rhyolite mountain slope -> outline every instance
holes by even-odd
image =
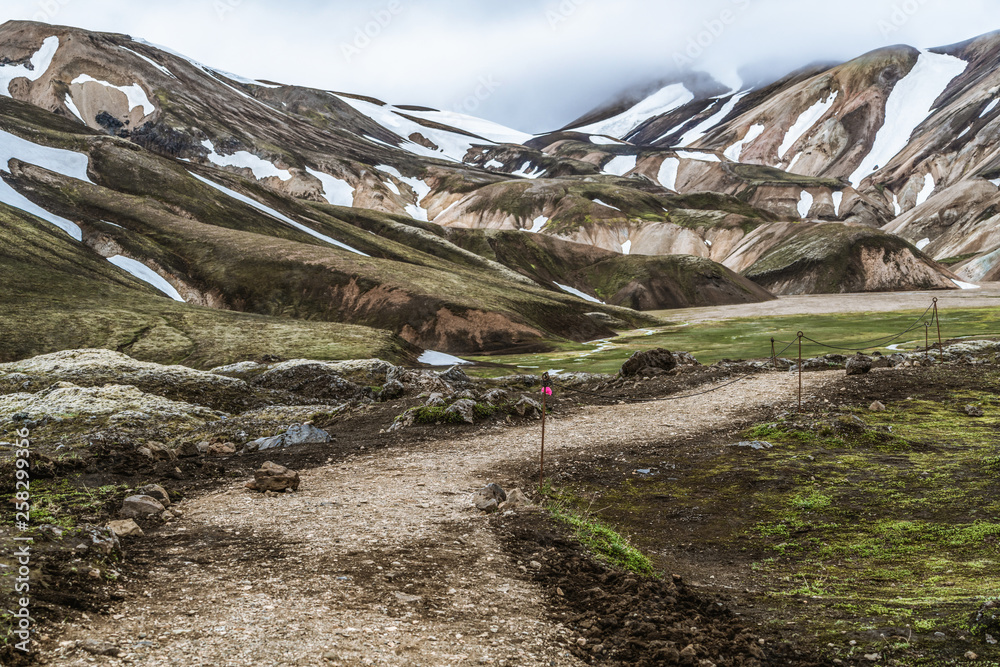
[[[998,35],[940,49],[886,48],[844,64],[803,69],[775,82],[729,92],[704,74],[690,73],[597,109],[559,131],[535,137],[482,119],[416,106],[393,106],[363,95],[249,80],[131,37],[28,22],[0,25],[0,207],[12,220],[59,229],[80,256],[107,260],[113,276],[158,302],[173,297],[172,309],[245,313],[286,324],[290,321],[369,327],[403,356],[429,349],[459,352],[541,349],[557,338],[584,340],[608,335],[611,320],[630,327],[651,322],[635,310],[754,301],[779,293],[956,287],[955,275],[931,258],[941,259],[966,280],[990,277],[1000,245],[995,214],[1000,168],[997,153]],[[18,287],[40,299],[48,270],[60,276],[66,267],[39,250],[26,253],[38,282]],[[53,279],[52,299],[72,302],[89,282]],[[87,318],[74,342],[100,344],[106,333]],[[112,311],[123,304],[120,294],[92,289]],[[848,268],[824,266],[849,256]]]

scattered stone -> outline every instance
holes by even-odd
[[[532,569],[539,570],[542,568],[542,564],[539,561],[533,560],[531,561],[530,561],[529,565]]]
[[[216,457],[229,456],[236,453],[236,447],[231,443],[219,443],[217,442],[210,445],[206,453],[210,456]]]
[[[873,365],[871,358],[859,352],[854,356],[849,358],[846,362],[846,371],[847,375],[860,375],[869,373]]]
[[[400,591],[394,591],[393,594],[398,601],[405,604],[410,604],[419,602],[422,600],[421,596],[407,594]]]
[[[134,495],[126,498],[123,502],[121,513],[124,517],[133,519],[147,517],[153,515],[159,515],[165,510],[164,506],[156,499],[150,496],[144,495]]]
[[[507,495],[503,489],[498,485],[494,483],[490,483],[475,493],[472,500],[473,504],[482,511],[489,512],[496,510],[501,502],[507,501]]]
[[[467,399],[475,402],[477,400],[476,395],[473,391],[466,389],[456,394],[455,397],[457,399]]]
[[[195,442],[187,441],[177,447],[175,451],[176,456],[180,458],[190,458],[199,456],[203,453]],[[206,450],[208,445],[206,441]]]
[[[160,514],[160,519],[165,523],[174,520],[174,515],[170,512],[166,510]]]
[[[651,350],[637,351],[621,367],[620,374],[624,377],[646,376],[659,375],[674,369],[678,364],[671,351],[661,348]]]
[[[511,491],[510,493],[506,494],[506,499],[498,509],[509,509],[523,505],[530,505],[531,503],[530,499],[524,494],[522,490],[518,488]]]
[[[540,418],[542,413],[542,407],[536,400],[526,397],[522,397],[514,406],[515,412],[522,417]]]
[[[169,461],[176,460],[177,456],[175,452],[169,449],[162,443],[154,441],[148,441],[144,446],[150,451],[152,459],[160,461]]]
[[[300,480],[298,473],[268,460],[254,474],[254,481],[246,483],[246,487],[252,490],[264,492],[283,492],[287,489],[295,491],[299,488]]]
[[[456,365],[446,371],[439,373],[441,379],[451,384],[460,384],[471,383],[471,379],[460,366]]]
[[[995,636],[1000,635],[1000,600],[995,599],[984,601],[979,607],[971,616],[969,620],[969,626],[973,635],[977,637],[982,637],[987,634]]]
[[[162,486],[155,484],[148,484],[135,489],[135,495],[141,495],[150,496],[157,500],[165,507],[169,507],[171,503],[168,493]]]
[[[140,526],[132,519],[126,519],[124,520],[118,520],[110,521],[107,527],[118,537],[142,537],[144,534]]]
[[[397,380],[392,380],[384,384],[378,395],[379,400],[384,401],[388,401],[397,399],[403,396],[405,392],[405,388],[403,384]]]
[[[759,441],[755,440],[753,441],[740,441],[729,446],[734,447],[750,448],[756,450],[770,449],[774,446],[770,443],[765,441]]]
[[[89,543],[78,544],[76,548],[86,551],[93,550],[105,556],[121,553],[121,546],[118,538],[113,531],[106,527],[88,526],[83,527],[79,536],[83,538],[89,538]]]
[[[869,406],[869,410],[875,412],[880,412],[886,410],[886,406],[881,402],[876,400]]]
[[[81,650],[91,654],[112,657],[118,657],[120,654],[120,649],[109,642],[92,639],[87,639],[79,643],[78,646]]]
[[[470,424],[474,423],[474,409],[476,405],[475,401],[467,399],[462,399],[457,401],[445,410],[446,415],[458,414],[463,421]]]
[[[885,357],[881,352],[877,351],[871,355],[872,363],[872,368],[886,368],[890,367],[890,363],[889,358]]]
[[[974,652],[970,650],[965,653],[964,656],[967,660],[973,661],[978,659],[978,655]]]
[[[445,407],[447,404],[442,393],[432,393],[424,403],[424,407]]]
[[[963,410],[965,414],[971,417],[984,417],[984,412],[981,406],[970,404],[965,406]]]
[[[864,654],[864,658],[871,662],[876,662],[881,659],[881,655],[878,653],[872,653],[868,654]]]
[[[484,393],[481,400],[485,403],[496,406],[510,402],[510,394],[503,389],[495,388]]]

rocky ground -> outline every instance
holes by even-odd
[[[36,546],[33,575],[41,587],[34,604],[40,625],[29,661],[50,664],[236,665],[473,664],[688,664],[692,665],[819,664],[813,646],[793,643],[691,580],[703,578],[706,563],[688,562],[654,580],[621,571],[595,558],[546,511],[534,485],[540,433],[537,378],[515,377],[475,382],[456,369],[443,373],[408,371],[380,362],[321,363],[264,361],[204,372],[145,364],[105,351],[65,352],[0,367],[0,414],[9,429],[29,427],[36,454],[31,468]],[[699,367],[680,355],[661,356],[659,369],[637,362],[632,377],[560,376],[546,423],[546,477],[557,483],[610,458],[625,466],[657,447],[686,451],[787,410],[795,402],[798,379],[795,373],[762,371],[757,363]],[[527,502],[486,514],[473,506],[474,493],[490,482],[525,491]],[[247,482],[268,461],[299,471],[289,493],[247,489]],[[844,359],[825,359],[803,377],[807,404],[844,375]],[[949,348],[947,358],[963,364],[997,348],[992,344]],[[4,664],[27,661],[8,647]],[[921,362],[903,357],[897,367]]]

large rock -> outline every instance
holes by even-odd
[[[267,461],[254,474],[254,481],[247,483],[247,488],[263,492],[268,491],[282,492],[288,489],[295,491],[299,488],[300,480],[298,473],[273,462]]]
[[[107,527],[118,537],[142,537],[144,534],[140,526],[132,519],[126,519],[124,520],[118,520],[110,521]]]
[[[135,489],[135,495],[146,496],[150,496],[159,502],[165,507],[169,507],[171,503],[168,493],[162,486],[155,484],[148,484]]]
[[[518,506],[527,505],[531,505],[530,499],[524,494],[522,490],[518,488],[513,490],[507,494],[505,499],[499,507],[500,510],[511,509]]]
[[[405,388],[402,383],[397,380],[393,380],[385,383],[378,395],[379,400],[384,401],[394,400],[402,397],[405,393]]]
[[[162,514],[165,508],[156,498],[146,495],[134,495],[126,498],[123,502],[121,513],[125,518],[144,518],[149,516]]]
[[[146,449],[150,452],[152,459],[160,461],[172,461],[178,459],[176,452],[168,448],[162,443],[155,441],[148,441],[145,445]]]
[[[299,425],[290,427],[284,436],[284,447],[308,444],[322,444],[331,442],[334,439],[325,431],[316,427],[309,423]]]
[[[507,495],[501,487],[494,483],[490,483],[473,494],[472,502],[475,507],[480,510],[486,512],[491,512],[496,510],[500,504],[507,499]]]
[[[873,365],[871,357],[859,353],[854,356],[849,358],[846,363],[846,371],[847,375],[860,375],[869,373],[871,370]]]
[[[464,422],[472,424],[475,420],[474,410],[476,406],[476,402],[468,399],[462,399],[457,401],[447,408],[445,412],[446,415],[459,415]]]
[[[464,371],[461,367],[456,365],[445,371],[439,374],[442,379],[452,385],[459,384],[464,384],[471,383],[471,379]]]
[[[540,418],[542,413],[542,405],[533,399],[526,397],[522,397],[514,406],[514,410],[519,415],[523,417]]]
[[[306,423],[289,428],[285,433],[275,436],[260,438],[247,444],[244,450],[249,452],[266,450],[308,444],[322,444],[334,441],[329,433],[310,424]]]
[[[322,362],[314,362],[302,360],[294,360],[277,365],[252,380],[253,385],[268,389],[281,390],[314,399],[350,400],[372,395],[371,389],[354,383],[344,378],[329,364]]]
[[[496,406],[508,403],[510,402],[510,395],[506,390],[498,388],[490,390],[483,394],[482,401],[490,405]]]
[[[671,352],[662,348],[658,348],[650,350],[637,351],[622,365],[620,372],[623,377],[645,376],[660,374],[670,371],[677,366],[677,361]]]

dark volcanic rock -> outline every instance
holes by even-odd
[[[671,370],[677,366],[677,361],[671,352],[662,348],[636,352],[621,367],[621,376],[628,377],[661,374]]]

